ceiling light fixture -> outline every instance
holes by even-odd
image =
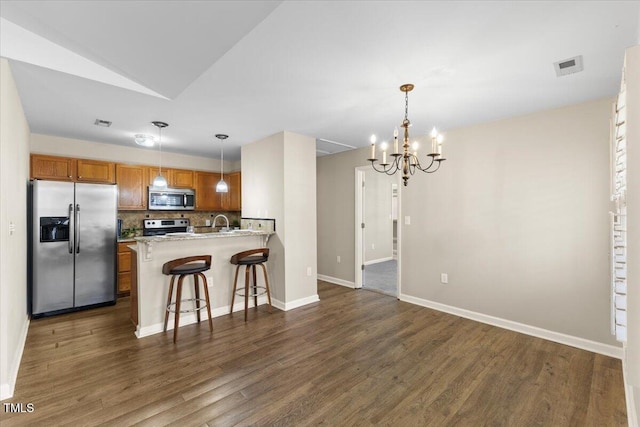
[[[152,124],[158,128],[159,136],[158,140],[159,144],[159,154],[160,152],[159,161],[159,170],[158,175],[154,178],[153,183],[153,187],[157,189],[167,189],[168,186],[167,181],[162,175],[162,146],[161,133],[162,129],[168,126],[168,124],[164,122],[157,121],[153,121]]]
[[[442,161],[446,160],[442,155],[442,137],[434,127],[431,133],[432,146],[431,151],[427,156],[431,158],[428,166],[424,167],[420,164],[417,151],[418,147],[417,141],[413,143],[413,153],[410,152],[409,135],[408,129],[411,125],[408,116],[408,93],[414,88],[414,84],[405,84],[400,86],[400,90],[405,93],[405,115],[401,125],[404,130],[404,134],[402,152],[399,152],[398,141],[398,128],[394,128],[394,141],[391,163],[387,162],[387,142],[381,142],[382,156],[382,161],[377,168],[375,162],[377,162],[375,146],[376,140],[375,134],[371,136],[371,155],[369,159],[374,170],[388,175],[392,175],[401,170],[404,186],[407,186],[409,177],[415,173],[416,169],[428,173],[435,173],[439,168]]]
[[[221,177],[220,181],[216,184],[216,193],[228,193],[228,186],[224,179],[224,166],[223,145],[223,141],[228,138],[228,135],[222,134],[217,134],[214,136],[220,140],[221,150]]]
[[[136,134],[134,137],[135,144],[146,147],[151,147],[155,145],[154,137],[150,135],[142,134]]]

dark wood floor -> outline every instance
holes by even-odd
[[[195,425],[387,425],[400,426],[485,425],[604,426],[627,425],[620,361],[599,355],[408,304],[381,294],[319,283],[320,302],[288,312],[276,311],[270,315],[264,307],[252,312],[246,325],[241,314],[214,318],[214,333],[210,335],[206,322],[182,328],[177,345],[172,344],[171,332],[136,340],[128,318],[129,304],[126,299],[111,307],[32,321],[12,402],[33,403],[34,413],[0,413],[2,426],[19,425]]]

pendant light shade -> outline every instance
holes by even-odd
[[[216,188],[216,192],[221,193],[227,193],[228,191],[228,186],[224,179],[222,179],[217,183]]]
[[[214,136],[220,140],[221,148],[221,177],[220,181],[216,184],[216,193],[228,193],[228,186],[224,179],[224,171],[223,173],[224,166],[223,143],[224,140],[228,138],[228,135],[222,134],[217,134]]]
[[[162,146],[161,133],[162,129],[168,126],[166,122],[155,121],[151,123],[158,128],[159,135],[158,139],[159,145],[159,154],[160,152],[159,161],[159,170],[158,175],[154,178],[153,183],[153,187],[157,189],[168,189],[168,184],[166,178],[162,174]]]

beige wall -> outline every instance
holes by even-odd
[[[160,160],[159,150],[155,148],[137,148],[133,142],[131,147],[46,135],[33,133],[31,137],[31,152],[41,154],[103,160],[131,164],[156,165]],[[197,156],[179,154],[162,151],[162,166],[207,171],[220,171],[221,160]],[[226,172],[240,170],[240,161],[225,161],[224,167]]]
[[[355,281],[355,168],[359,166],[366,166],[369,152],[369,148],[363,148],[317,158],[317,198],[318,274],[343,281],[353,285]],[[339,255],[342,262],[336,262]]]
[[[403,216],[411,216],[411,225],[402,227],[402,292],[411,296],[606,344],[617,344],[610,333],[608,245],[609,177],[609,120],[612,98],[595,101],[451,131],[446,134],[446,164],[437,174],[412,176],[408,187],[402,189]],[[449,285],[440,284],[440,273],[449,273]]]
[[[0,399],[12,397],[29,321],[27,311],[27,217],[26,213],[29,154],[29,136],[30,132],[8,61],[2,57],[0,64],[0,192],[1,199],[0,208]],[[13,232],[9,232],[10,224],[14,224],[15,228]]]
[[[437,174],[415,174],[407,187],[402,187],[402,216],[410,216],[411,224],[407,226],[401,217],[401,293],[420,300],[431,301],[606,344],[617,345],[609,333],[608,215],[609,173],[608,133],[611,98],[451,131],[446,134],[445,155],[449,159]],[[367,148],[318,158],[319,273],[347,281],[354,281],[354,167],[366,164]],[[440,284],[440,273],[449,273],[449,285]],[[336,255],[342,255],[342,264],[336,264]]]
[[[276,234],[270,238],[269,247],[271,251],[269,265],[273,296],[284,305],[285,309],[317,299],[316,206],[315,139],[289,132],[283,132],[242,147],[242,192],[243,196],[242,217],[267,218],[276,218]],[[311,275],[307,275],[307,268],[311,268]]]

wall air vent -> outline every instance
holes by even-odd
[[[554,63],[554,68],[558,77],[579,72],[583,71],[583,59],[581,55],[575,57],[560,61]]]
[[[111,121],[96,119],[94,123],[95,125],[105,127],[110,127],[112,123]]]

